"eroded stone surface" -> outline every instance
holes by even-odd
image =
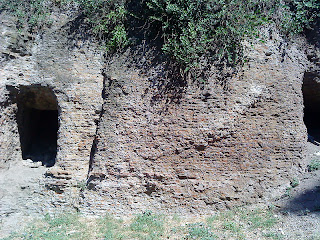
[[[104,110],[98,128],[96,153],[92,162],[89,183],[89,188],[97,190],[101,199],[96,208],[109,209],[144,210],[151,209],[175,211],[198,212],[269,200],[278,195],[288,187],[292,177],[297,175],[305,166],[304,158],[306,148],[307,134],[303,119],[303,98],[301,89],[305,71],[311,66],[300,44],[287,44],[274,32],[269,41],[263,44],[258,42],[247,49],[248,63],[244,65],[243,72],[231,77],[227,91],[212,77],[202,88],[191,83],[184,87],[182,97],[174,104],[167,95],[161,95],[156,87],[149,81],[151,73],[141,75],[139,69],[132,67],[126,54],[115,59],[106,68]],[[94,192],[86,192],[86,201],[95,202]]]
[[[204,85],[191,82],[179,82],[176,78],[170,86],[164,77],[165,64],[160,62],[146,69],[140,66],[156,57],[147,54],[136,58],[132,49],[113,57],[103,66],[100,52],[96,50],[91,38],[84,40],[71,30],[72,21],[68,22],[67,17],[40,35],[18,34],[10,17],[1,12],[0,19],[0,30],[3,34],[0,39],[1,68],[0,73],[0,167],[4,169],[22,160],[16,115],[18,110],[17,97],[26,86],[41,86],[53,92],[57,100],[59,117],[58,148],[55,166],[47,170],[41,184],[46,187],[46,208],[66,206],[89,212],[108,211],[118,213],[151,210],[200,213],[250,203],[266,201],[281,194],[290,184],[290,180],[305,168],[304,158],[306,149],[307,133],[303,120],[303,107],[302,84],[306,72],[317,71],[318,48],[306,50],[307,42],[301,40],[288,44],[273,30],[264,42],[245,43],[248,62],[244,66],[242,71],[229,77],[227,85],[222,85],[217,72],[212,68],[212,75]]]
[[[84,42],[70,43],[68,38],[69,30],[68,25],[57,30],[35,37],[27,42],[26,46],[31,46],[28,54],[18,54],[11,58],[1,62],[2,68],[0,73],[2,94],[2,109],[3,114],[1,127],[6,128],[17,128],[14,118],[17,110],[15,97],[27,86],[41,86],[49,89],[54,93],[58,103],[59,117],[59,124],[58,143],[59,149],[57,159],[57,167],[64,168],[74,172],[74,178],[85,179],[88,169],[89,156],[93,139],[96,129],[96,125],[95,121],[100,115],[96,112],[101,106],[102,100],[101,96],[102,88],[101,61],[101,55],[92,47],[87,49]],[[1,18],[1,31],[6,33],[2,39],[2,47],[1,52],[5,56],[10,49],[11,44],[17,44],[12,39],[16,38],[17,32],[9,17],[2,13]],[[12,147],[19,152],[19,138],[16,131],[3,129],[2,134],[16,134],[13,136],[1,137],[1,146],[6,146],[6,142],[10,143],[9,151]],[[11,153],[1,159],[2,163],[16,158]],[[37,96],[44,104],[39,91]],[[36,102],[33,107],[37,108]],[[75,167],[67,168],[71,165]],[[82,47],[78,47],[81,43]]]
[[[96,131],[96,121],[99,117],[99,112],[102,102],[102,91],[103,77],[101,73],[101,55],[92,43],[88,45],[88,40],[81,40],[76,33],[71,32],[72,22],[57,22],[52,28],[41,34],[18,33],[12,18],[3,12],[0,15],[0,46],[1,64],[0,76],[0,168],[3,173],[29,160],[22,160],[22,156],[18,124],[18,104],[42,110],[58,110],[59,129],[57,139],[57,152],[56,163],[54,167],[45,169],[45,178],[39,178],[39,182],[33,182],[33,189],[38,184],[39,189],[44,189],[42,204],[38,205],[37,213],[47,212],[59,206],[68,205],[72,208],[74,196],[78,196],[78,188],[72,189],[78,182],[85,181],[88,171],[91,147]],[[20,210],[12,205],[5,206],[1,205],[0,210],[7,211],[10,216]],[[28,207],[29,197],[21,192],[21,196],[16,196],[19,201],[24,202]],[[28,184],[22,173],[20,181]],[[51,101],[51,92],[56,101]],[[20,214],[31,214],[27,210]],[[15,195],[14,191],[9,194],[6,190],[6,194]],[[73,41],[69,40],[74,36]]]

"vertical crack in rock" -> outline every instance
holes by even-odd
[[[105,70],[102,70],[103,80],[103,86],[101,94],[103,101],[103,102],[100,109],[99,110],[99,117],[96,121],[96,131],[94,137],[94,138],[90,152],[89,165],[87,176],[87,186],[92,179],[92,176],[90,176],[91,171],[92,173],[93,168],[94,158],[97,151],[98,138],[97,137],[101,120],[104,113],[104,107],[106,96],[106,81],[108,78],[105,72]]]

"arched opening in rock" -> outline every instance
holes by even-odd
[[[319,75],[315,72],[307,72],[304,76],[302,91],[303,91],[304,105],[304,122],[307,128],[308,136],[308,140],[316,145],[320,145],[320,80]]]
[[[50,167],[55,164],[57,152],[57,136],[59,125],[58,114],[58,106],[56,97],[52,90],[46,87],[38,86],[24,86],[19,89],[17,97],[18,112],[17,113],[17,119],[22,155],[23,160],[30,159],[35,162],[41,161],[43,165]]]

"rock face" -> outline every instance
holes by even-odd
[[[302,84],[307,61],[305,54],[294,44],[285,47],[278,36],[269,36],[274,39],[264,44],[256,43],[248,52],[249,61],[244,67],[243,71],[229,79],[228,90],[224,89],[213,77],[201,87],[191,83],[183,87],[184,94],[178,99],[170,99],[170,96],[160,93],[158,88],[150,83],[147,76],[139,74],[139,70],[127,64],[129,59],[125,56],[115,58],[106,68],[105,89],[103,112],[97,131],[95,152],[90,169],[89,188],[94,189],[103,197],[106,210],[112,206],[140,209],[172,209],[190,211],[203,211],[207,209],[225,208],[270,198],[288,186],[290,181],[302,168],[307,133],[303,120],[303,107]],[[90,200],[92,192],[88,192],[86,197]]]
[[[1,152],[1,159],[0,164],[1,168],[5,168],[15,161],[20,161],[22,155],[24,159],[32,157],[24,156],[24,145],[31,143],[36,131],[49,133],[56,127],[56,146],[51,149],[56,154],[55,165],[51,171],[57,173],[61,170],[67,170],[74,181],[84,180],[87,176],[91,147],[96,130],[96,121],[99,117],[102,100],[101,96],[103,80],[101,73],[101,56],[94,48],[86,46],[86,42],[76,38],[72,40],[67,38],[77,34],[71,32],[72,22],[64,25],[60,22],[41,36],[33,36],[23,33],[19,35],[12,19],[3,13],[0,17],[2,35],[0,40],[1,64],[0,78],[1,114],[0,138]],[[42,136],[35,145],[36,149],[42,148],[39,144],[43,144],[49,136]],[[42,112],[57,112],[46,117]],[[50,118],[55,118],[52,125],[50,122]],[[67,184],[64,178],[60,184]],[[38,114],[32,113],[38,110]]]
[[[220,84],[213,68],[212,75],[206,83],[198,84],[191,81],[170,83],[166,80],[164,63],[158,63],[146,69],[138,65],[153,60],[148,50],[137,58],[133,50],[111,57],[103,66],[102,57],[91,42],[73,31],[72,21],[58,22],[39,36],[24,34],[18,35],[12,20],[2,12],[0,18],[2,35],[0,39],[1,66],[0,75],[0,167],[5,169],[14,162],[29,158],[49,166],[44,182],[48,190],[47,194],[58,205],[70,189],[78,196],[76,207],[89,211],[109,210],[113,212],[151,210],[186,212],[203,212],[271,199],[280,195],[294,177],[305,168],[304,158],[308,133],[303,120],[304,112],[302,85],[316,80],[308,74],[311,70],[316,75],[319,68],[317,64],[318,48],[307,44],[304,39],[288,44],[275,32],[268,31],[265,42],[245,43],[248,60],[241,71],[228,78],[227,85]],[[43,160],[24,155],[30,141],[34,143],[34,152],[43,150],[42,159],[51,151],[50,160]],[[33,136],[35,132],[53,132],[52,137],[47,134],[38,138]],[[32,111],[37,112],[39,120],[34,120]],[[50,147],[37,144],[50,141]],[[59,124],[55,128],[50,119]],[[46,121],[43,131],[39,126]]]

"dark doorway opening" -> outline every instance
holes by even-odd
[[[319,75],[315,72],[307,72],[304,76],[303,87],[302,87],[304,102],[304,122],[307,128],[308,136],[308,141],[320,146],[320,80]]]
[[[58,118],[59,116],[56,98],[52,90],[44,87],[34,86],[30,87],[25,87],[20,90],[17,98],[18,106],[17,119],[21,145],[22,157],[24,159],[30,159],[35,162],[41,162],[45,166],[50,167],[54,165],[56,160],[59,122]]]

